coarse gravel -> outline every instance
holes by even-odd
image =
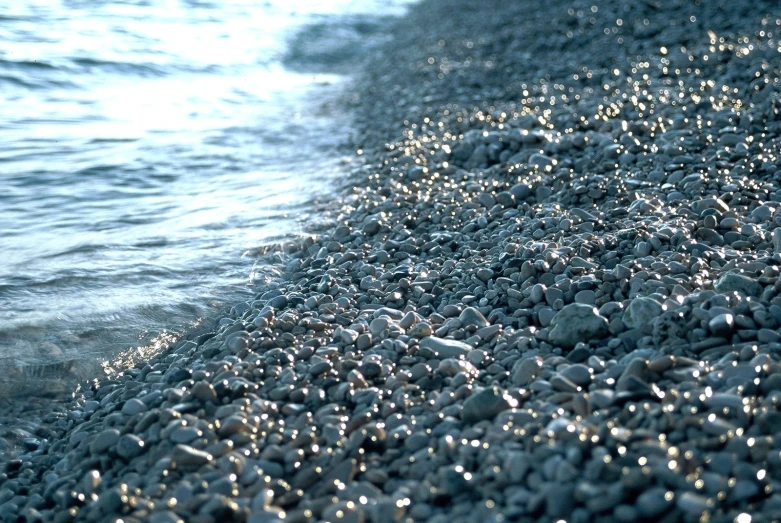
[[[393,38],[369,57],[350,99],[358,160],[327,230],[289,246],[280,275],[206,331],[115,377],[83,385],[71,401],[46,415],[13,452],[0,478],[0,519],[30,521],[272,522],[729,521],[774,521],[781,515],[781,185],[779,92],[781,9],[775,2],[722,1],[571,1],[425,0],[388,29]]]

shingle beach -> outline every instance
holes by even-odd
[[[277,275],[208,330],[119,375],[83,384],[70,401],[55,403],[23,441],[3,440],[0,521],[327,522],[761,522],[781,519],[781,30],[781,5],[763,1],[507,1],[425,0],[387,30],[392,37],[369,56],[346,102],[354,131],[354,157],[342,197],[330,206],[331,226],[288,246]]]

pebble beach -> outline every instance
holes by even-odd
[[[51,398],[36,398],[2,409],[0,451],[0,521],[303,522],[760,522],[781,520],[781,69],[781,8],[775,2],[671,1],[516,1],[424,0],[387,28],[392,38],[372,51],[344,102],[353,155],[340,198],[323,209],[322,226],[267,256],[277,269],[250,299],[143,363]]]

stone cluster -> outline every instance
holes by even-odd
[[[389,30],[395,37],[369,61],[353,101],[361,163],[345,183],[349,185],[329,231],[302,241],[285,260],[284,274],[216,323],[215,328],[113,378],[93,383],[28,434],[0,478],[0,516],[3,520],[202,522],[231,520],[252,522],[695,521],[769,521],[781,513],[781,202],[779,41],[781,12],[772,2],[596,2],[552,0],[542,9],[532,2],[425,1]]]

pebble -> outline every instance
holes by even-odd
[[[661,305],[654,299],[646,297],[637,297],[630,302],[623,315],[622,320],[625,325],[630,328],[639,328],[651,325],[654,319],[661,315],[663,310]]]
[[[489,387],[476,392],[464,401],[463,408],[460,415],[466,424],[473,424],[483,420],[489,420],[494,418],[498,414],[517,405],[517,401],[506,393],[497,387]]]
[[[115,445],[120,438],[120,432],[116,429],[107,429],[97,434],[90,444],[90,452],[94,455],[102,454],[109,450],[113,446]]]
[[[560,371],[561,376],[580,386],[585,386],[591,383],[592,379],[592,371],[586,365],[580,364],[568,365],[565,369]]]
[[[549,333],[548,338],[552,343],[568,349],[574,348],[577,343],[583,341],[587,342],[593,339],[599,339],[605,337],[608,333],[608,321],[600,315],[595,307],[588,305],[576,303],[572,303],[561,309],[551,322],[552,328]]]
[[[0,409],[0,506],[5,520],[245,521],[674,521],[770,519],[781,510],[778,482],[781,385],[779,273],[781,262],[780,172],[774,161],[779,138],[776,92],[778,52],[765,11],[738,2],[698,6],[675,0],[658,9],[641,4],[631,17],[620,2],[551,4],[545,11],[508,1],[480,11],[464,0],[432,1],[413,6],[411,18],[386,24],[397,39],[375,45],[366,80],[356,80],[352,119],[361,150],[344,199],[336,198],[333,222],[257,261],[265,268],[253,296],[138,365],[121,366],[58,397]],[[52,324],[41,342],[0,343],[51,357],[71,354],[80,340],[66,341],[66,325]],[[34,388],[53,387],[40,365],[26,368]],[[669,21],[686,20],[713,33],[686,29]],[[466,26],[451,13],[470,12]]]
[[[487,327],[489,323],[480,311],[473,307],[467,307],[459,314],[459,320],[463,326],[474,326],[478,328]]]
[[[433,351],[441,358],[458,358],[466,356],[472,349],[471,345],[455,340],[444,339],[431,336],[420,339],[419,344],[421,348],[426,348]]]
[[[725,314],[720,314],[710,320],[708,324],[709,329],[714,335],[719,336],[726,337],[730,335],[734,328],[734,316],[730,313],[723,313]]]
[[[669,510],[674,503],[675,496],[673,492],[657,487],[653,487],[643,492],[637,497],[636,506],[640,515],[645,518],[654,518],[660,516]]]
[[[125,402],[121,410],[122,414],[129,416],[133,416],[141,413],[146,411],[147,407],[140,399],[133,398]]]
[[[134,458],[142,454],[145,449],[143,440],[137,436],[132,434],[124,434],[118,439],[116,446],[117,455],[127,460]]]
[[[207,464],[212,460],[212,456],[208,453],[183,444],[177,444],[171,451],[171,460],[178,465],[182,467],[196,467]]]
[[[760,284],[754,280],[746,276],[732,272],[726,272],[714,283],[714,288],[718,293],[738,292],[748,296],[758,296],[762,293],[762,288]]]

